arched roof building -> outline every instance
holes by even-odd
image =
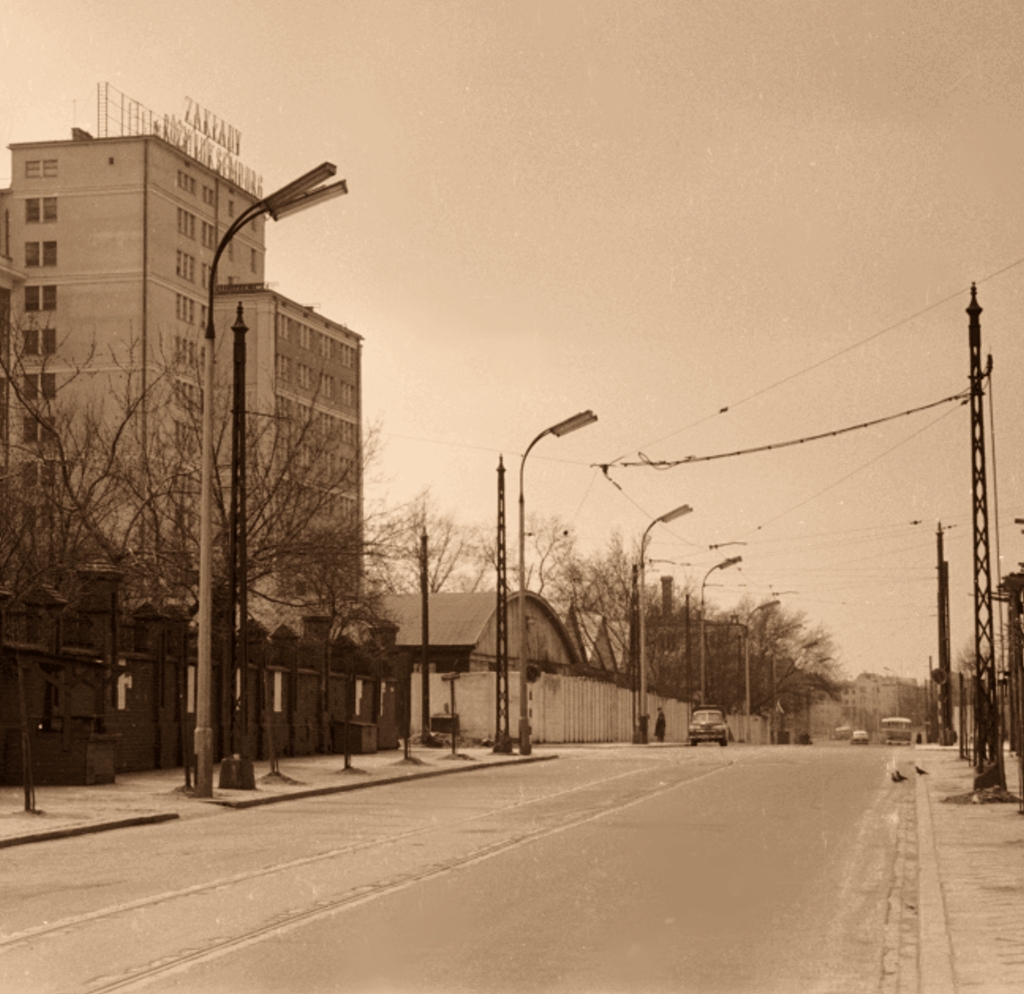
[[[495,670],[497,627],[496,621],[497,599],[495,592],[479,593],[441,593],[428,595],[429,666],[433,672],[465,672]],[[525,596],[528,660],[545,672],[569,674],[584,664],[575,642],[552,606],[541,596],[528,591]],[[421,664],[422,633],[422,599],[420,594],[387,596],[384,601],[385,614],[398,626],[396,649],[409,657],[415,668]],[[521,595],[512,592],[508,597],[509,662],[512,669],[518,666],[517,623]]]

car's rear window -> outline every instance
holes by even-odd
[[[705,723],[716,722],[720,722],[723,720],[721,711],[698,711],[694,713],[693,721],[698,722]]]

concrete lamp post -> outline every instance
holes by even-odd
[[[749,630],[751,621],[756,612],[778,606],[781,602],[777,599],[773,599],[757,606],[750,611],[744,624],[744,656],[745,678],[745,706],[746,742],[750,742],[751,700],[750,693],[750,669]]]
[[[535,444],[548,435],[562,436],[596,422],[598,417],[589,409],[544,430],[532,440],[521,459],[518,512],[519,570],[519,606],[517,620],[518,652],[519,656],[519,739],[520,755],[530,755],[531,751],[528,698],[528,682],[527,677],[528,655],[526,648],[525,512],[524,495],[524,470],[527,456]]]
[[[700,625],[699,630],[700,652],[700,678],[701,704],[706,704],[706,660],[705,637],[705,585],[710,574],[716,570],[728,568],[742,561],[742,556],[734,556],[726,559],[710,568],[702,579],[700,601]]]
[[[338,171],[333,163],[326,162],[242,211],[218,242],[209,274],[209,291],[204,356],[202,407],[202,437],[199,551],[200,555],[196,724],[194,739],[196,758],[196,797],[213,797],[213,744],[211,707],[212,661],[212,534],[214,469],[213,454],[213,416],[215,355],[214,301],[218,261],[229,242],[248,222],[265,213],[276,220],[347,193],[345,180],[322,185]],[[244,443],[239,444],[244,432],[244,396],[245,328],[239,308],[235,340],[235,378],[241,376],[241,384],[235,383],[232,455],[231,594],[232,657],[234,661],[235,631],[240,632],[239,642],[242,679],[241,698],[244,736],[247,716],[246,641],[246,613],[238,618],[237,590],[246,588],[244,485]],[[251,779],[243,768],[238,775],[243,779]],[[247,762],[251,772],[251,760],[243,756],[243,764]],[[246,609],[244,593],[240,603]],[[243,736],[242,749],[247,749]]]
[[[646,546],[649,534],[653,527],[660,523],[667,524],[693,511],[691,506],[684,504],[653,520],[647,527],[642,536],[640,551],[639,576],[639,646],[640,706],[637,727],[634,731],[634,742],[640,744],[648,744],[648,727],[649,721],[647,691],[646,639],[645,634],[646,625],[645,616],[645,576]]]

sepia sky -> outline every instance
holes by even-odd
[[[1021,421],[1024,282],[1024,130],[1024,8],[1014,2],[733,0],[397,2],[57,0],[38,6],[0,0],[0,43],[7,82],[0,90],[0,143],[69,138],[73,124],[95,133],[97,84],[106,82],[155,111],[182,116],[188,96],[241,130],[241,160],[262,174],[267,193],[326,159],[349,181],[350,196],[267,227],[267,278],[277,290],[364,335],[364,419],[381,427],[384,444],[367,496],[399,504],[428,486],[437,505],[465,523],[493,524],[498,454],[506,463],[512,556],[520,454],[537,433],[589,407],[600,421],[576,434],[540,441],[526,462],[526,508],[573,524],[585,549],[603,546],[617,529],[632,544],[654,518],[685,502],[695,513],[651,532],[649,578],[664,569],[697,585],[724,556],[742,554],[742,566],[709,576],[706,597],[719,608],[789,590],[780,599],[834,633],[847,674],[888,669],[921,680],[936,654],[936,521],[948,527],[954,654],[973,639],[970,409],[952,403],[825,440],[670,468],[622,465],[730,453],[847,428],[934,403],[967,388],[969,284],[978,282],[984,353],[992,353],[996,486],[989,491],[993,567],[1012,572],[1024,558]]]

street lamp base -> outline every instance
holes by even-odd
[[[213,769],[212,752],[213,736],[212,729],[208,727],[194,729],[194,747],[196,758],[196,769],[195,796],[201,798],[213,798]]]
[[[531,754],[532,750],[530,735],[531,731],[528,719],[521,718],[519,724],[519,754],[522,756],[527,756]]]

